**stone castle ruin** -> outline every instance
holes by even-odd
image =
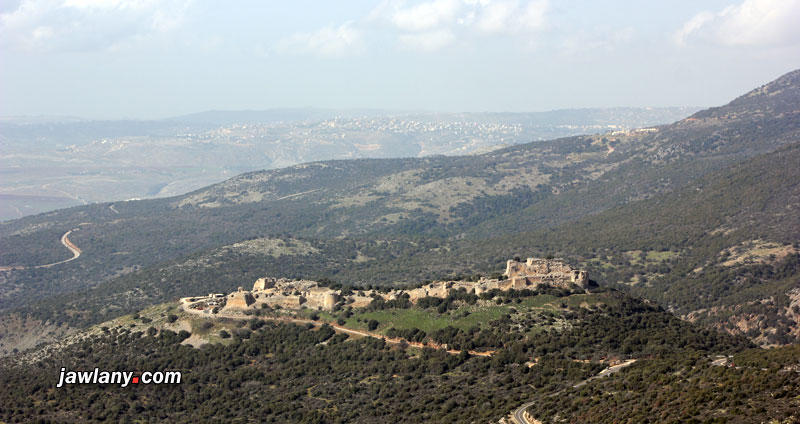
[[[536,287],[541,284],[545,284],[558,287],[568,287],[573,284],[585,289],[589,287],[589,281],[587,271],[574,270],[568,265],[560,261],[548,259],[529,258],[524,262],[515,259],[507,261],[505,275],[510,281],[511,288],[520,289],[530,286]]]
[[[241,309],[245,309],[256,302],[254,298],[249,292],[244,291],[242,287],[239,287],[237,292],[231,293],[228,297],[226,303],[226,307],[233,308]]]
[[[259,278],[249,292],[240,287],[237,291],[226,296],[226,302],[223,312],[242,311],[264,307],[294,309],[306,308],[316,310],[331,310],[341,301],[354,308],[366,306],[376,298],[392,300],[406,295],[412,304],[425,297],[434,297],[445,298],[454,290],[464,289],[477,295],[496,289],[503,291],[511,290],[534,289],[542,285],[571,289],[576,287],[584,289],[589,288],[589,280],[586,271],[575,270],[560,260],[529,258],[524,262],[517,259],[508,261],[503,279],[491,279],[483,278],[477,282],[461,281],[436,281],[418,288],[407,290],[392,290],[387,293],[374,290],[359,290],[344,295],[341,291],[322,286],[315,281],[268,278]]]

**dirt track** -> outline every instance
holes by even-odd
[[[246,319],[257,318],[262,320],[292,322],[296,323],[305,324],[321,325],[324,322],[288,317],[282,317],[248,316],[219,313],[214,315],[206,314],[196,309],[189,308],[188,298],[180,299],[181,309],[185,312],[207,318],[219,318]],[[409,346],[420,348],[428,347],[435,349],[445,350],[445,347],[434,343],[429,343],[425,345],[417,342],[412,342],[399,338],[389,338],[383,335],[366,331],[350,329],[333,323],[328,323],[335,331],[352,335],[382,339],[387,343],[396,344],[405,344]],[[467,352],[474,356],[482,356],[486,357],[494,355],[495,351],[480,352],[471,350]],[[458,350],[446,349],[448,353],[456,355],[462,352]]]

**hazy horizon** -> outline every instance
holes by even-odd
[[[260,109],[216,109],[200,110],[177,115],[157,116],[147,118],[111,117],[99,118],[87,116],[53,114],[27,115],[0,115],[0,120],[26,119],[47,121],[52,120],[101,121],[128,121],[171,120],[189,116],[214,113],[255,113],[285,111],[309,111],[353,113],[361,113],[382,117],[405,117],[411,115],[426,115],[430,116],[443,115],[457,115],[504,114],[513,115],[542,114],[575,111],[604,110],[626,109],[637,110],[685,109],[690,111],[701,110],[708,107],[695,105],[687,106],[626,106],[591,107],[569,108],[523,111],[469,111],[417,110],[402,110],[371,108],[322,108],[313,106],[279,107]]]
[[[570,109],[620,107],[687,107],[720,105],[746,91],[796,68],[800,60],[800,1],[752,0],[715,0],[700,4],[688,1],[632,4],[621,1],[594,3],[507,0],[361,1],[342,4],[241,2],[231,5],[198,0],[154,1],[100,0],[19,0],[0,5],[0,86],[5,100],[0,105],[1,116],[68,116],[89,119],[157,119],[207,111],[290,109],[295,108],[401,110],[453,113],[472,112],[531,112]]]

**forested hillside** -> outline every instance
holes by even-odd
[[[670,423],[700,422],[741,423],[763,422],[790,423],[797,421],[797,399],[800,376],[798,372],[800,349],[796,345],[769,351],[757,350],[744,351],[729,358],[707,358],[695,356],[677,356],[662,360],[644,360],[609,378],[595,380],[584,386],[566,389],[556,394],[538,394],[529,412],[544,423],[568,422],[583,423],[649,422]]]
[[[432,305],[369,307],[365,310],[339,310],[340,319],[351,312],[350,326],[360,314],[380,312],[386,317],[411,312],[429,317],[429,323],[502,307],[496,318],[460,329],[449,326],[426,334],[417,328],[388,329],[387,333],[411,334],[424,342],[431,340],[462,347],[458,355],[430,347],[416,348],[368,337],[351,339],[323,323],[300,325],[262,320],[258,314],[247,320],[212,320],[200,318],[200,325],[191,327],[192,334],[227,328],[223,341],[195,348],[182,344],[191,334],[186,330],[175,333],[161,326],[169,308],[154,316],[134,315],[127,325],[105,326],[95,335],[42,357],[28,356],[0,360],[0,383],[8,389],[0,392],[0,419],[10,421],[36,419],[59,421],[124,421],[169,419],[175,422],[222,421],[233,422],[370,422],[389,419],[400,422],[495,422],[532,397],[564,390],[606,368],[609,358],[648,358],[647,363],[659,363],[681,355],[701,361],[708,356],[734,354],[752,346],[746,340],[717,333],[680,320],[662,310],[612,291],[576,296],[515,292],[487,294],[489,304],[461,292],[445,300],[452,307],[438,308]],[[182,371],[182,384],[155,386],[75,385],[53,390],[52,382],[62,366],[68,369],[159,370]],[[492,347],[492,356],[472,356],[466,348]],[[757,409],[760,404],[744,409],[757,417],[777,416]],[[150,327],[143,331],[133,321],[147,322]]]

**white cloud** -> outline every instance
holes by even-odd
[[[543,28],[546,23],[546,14],[549,5],[547,0],[541,0],[531,1],[526,4],[521,4],[517,1],[507,0],[501,0],[499,1],[485,1],[478,4],[477,13],[477,26],[480,30],[491,33],[502,32],[520,32],[535,31]]]
[[[507,22],[513,15],[513,10],[518,6],[513,4],[513,2],[502,1],[498,2],[492,2],[482,6],[480,9],[480,13],[477,19],[477,27],[482,30],[488,32],[496,32],[505,29],[507,26]]]
[[[456,14],[463,8],[463,3],[459,0],[436,0],[431,2],[421,4],[407,8],[400,8],[395,10],[391,19],[397,28],[408,31],[424,31],[450,24],[455,20]]]
[[[446,29],[441,29],[439,30],[419,33],[407,34],[403,34],[399,36],[400,43],[405,47],[426,52],[432,52],[440,49],[450,44],[455,41],[455,37],[453,33]]]
[[[509,34],[516,35],[535,32],[546,27],[548,4],[548,0],[433,0],[410,4],[403,0],[387,0],[374,9],[365,20],[369,22],[377,20],[390,23],[395,30],[399,42],[403,47],[432,52],[450,45],[460,37],[472,35],[491,34]]]
[[[0,44],[14,49],[40,51],[61,50],[112,50],[168,32],[180,26],[190,0],[23,0],[14,8],[9,8],[0,13]]]
[[[677,44],[682,45],[686,43],[687,38],[700,29],[709,22],[714,19],[714,15],[709,12],[701,12],[693,17],[683,25],[681,29],[674,34],[674,39]]]
[[[278,43],[278,51],[282,53],[312,53],[330,57],[335,56],[341,56],[360,52],[363,48],[363,39],[362,32],[353,26],[352,22],[347,22],[337,27],[331,26],[325,27],[313,32],[297,33],[290,37],[282,39]]]
[[[734,46],[755,46],[759,47],[792,45],[800,42],[800,0],[744,0],[743,2],[729,6],[717,13],[703,12],[696,15],[684,24],[674,35],[675,42],[679,45],[684,45],[694,40],[703,40],[718,44]]]

